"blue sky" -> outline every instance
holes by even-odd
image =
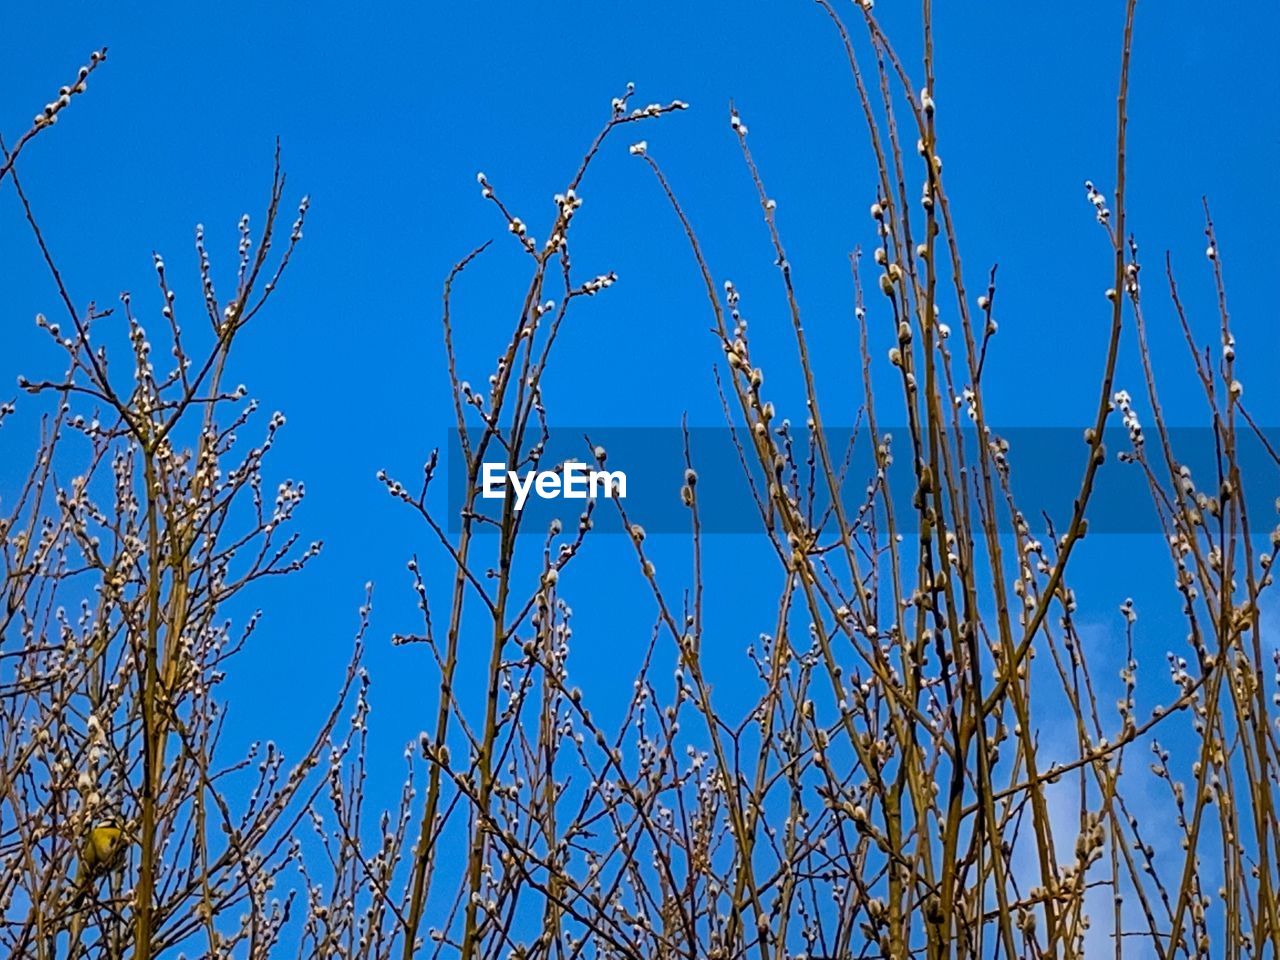
[[[461,284],[459,338],[468,378],[481,383],[504,340],[523,273],[519,254],[474,183],[481,168],[511,207],[543,237],[552,204],[625,82],[636,82],[640,103],[684,98],[693,108],[644,132],[699,230],[716,273],[741,287],[757,350],[777,351],[770,373],[782,397],[795,388],[794,347],[785,324],[767,236],[726,119],[730,97],[741,110],[778,211],[831,409],[857,413],[848,251],[875,243],[866,210],[876,191],[866,140],[837,41],[820,9],[807,2],[557,3],[350,5],[73,5],[54,17],[43,4],[8,4],[0,31],[0,127],[11,140],[98,45],[111,51],[88,91],[22,158],[23,181],[74,293],[106,303],[121,290],[152,291],[151,250],[163,252],[179,290],[195,298],[192,228],[203,221],[213,254],[232,270],[238,216],[263,208],[275,136],[281,138],[291,197],[313,197],[306,240],[278,300],[245,339],[233,379],[289,418],[268,476],[307,481],[300,531],[328,548],[310,571],[258,594],[268,616],[232,684],[232,739],[268,736],[296,744],[324,711],[346,656],[366,580],[376,584],[371,667],[377,767],[397,775],[402,744],[429,724],[430,668],[425,652],[391,648],[385,638],[416,625],[404,563],[414,551],[441,564],[427,531],[387,497],[373,477],[383,467],[411,476],[451,425],[438,322],[440,283],[453,261],[490,236],[500,242]],[[972,288],[998,260],[1001,280],[989,417],[1001,425],[1076,426],[1091,414],[1108,314],[1110,252],[1083,196],[1085,178],[1113,192],[1114,98],[1122,4],[938,3],[938,129]],[[1164,250],[1171,251],[1189,306],[1212,337],[1212,288],[1203,253],[1201,195],[1210,197],[1220,237],[1248,403],[1259,421],[1278,423],[1272,283],[1277,200],[1269,179],[1280,136],[1280,77],[1271,66],[1280,8],[1257,1],[1232,5],[1229,15],[1200,2],[1143,0],[1138,17],[1132,102],[1130,223],[1143,247],[1156,362],[1165,373],[1165,407],[1174,423],[1199,423],[1185,352],[1157,283]],[[669,210],[621,136],[583,184],[577,262],[582,271],[618,271],[620,283],[582,308],[565,332],[545,395],[559,423],[649,426],[720,422],[710,369],[719,357],[695,270]],[[640,653],[653,615],[623,543],[601,537],[565,586],[579,617],[574,665],[584,689],[630,689],[629,653]],[[0,383],[59,363],[31,317],[55,308],[54,294],[8,184],[0,188]],[[769,592],[742,588],[767,559],[762,542],[729,536],[709,545],[710,595],[723,613],[707,644],[735,653],[771,622]],[[1114,538],[1084,547],[1075,581],[1102,619],[1114,612]],[[1135,590],[1167,595],[1167,565],[1156,537],[1124,541]],[[913,64],[916,5],[882,0],[876,11]],[[13,489],[21,437],[6,430],[0,493]],[[1137,393],[1141,385],[1129,350],[1117,383]],[[682,558],[682,540],[658,548]]]

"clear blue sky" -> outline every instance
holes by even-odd
[[[552,203],[625,82],[635,81],[641,103],[682,97],[694,107],[644,133],[700,230],[718,279],[733,278],[748,296],[756,351],[777,349],[771,372],[781,396],[794,384],[790,330],[776,323],[781,302],[760,215],[725,118],[731,96],[742,111],[779,212],[827,394],[855,415],[847,252],[874,244],[866,209],[874,195],[873,169],[838,43],[820,9],[805,2],[556,3],[185,5],[8,5],[0,23],[0,127],[11,140],[96,46],[109,45],[109,61],[58,124],[24,155],[20,171],[73,292],[82,300],[153,288],[149,253],[158,249],[192,298],[192,225],[204,222],[214,256],[232,263],[239,214],[262,210],[275,136],[281,137],[292,199],[309,192],[314,202],[305,242],[279,299],[244,340],[234,378],[290,419],[267,475],[305,479],[309,492],[299,529],[328,547],[308,573],[258,593],[268,617],[232,684],[230,743],[262,735],[295,744],[323,713],[346,655],[366,579],[377,584],[371,652],[375,741],[392,799],[403,743],[429,724],[430,666],[425,651],[390,648],[387,636],[415,626],[404,562],[414,550],[443,564],[426,531],[384,494],[373,478],[380,466],[411,475],[450,425],[438,319],[440,282],[454,259],[491,236],[499,248],[466,279],[459,300],[466,377],[482,383],[508,326],[523,267],[493,210],[480,201],[473,176],[481,168],[540,237]],[[972,287],[1000,262],[998,370],[987,395],[993,421],[1010,425],[1079,425],[1095,403],[1111,256],[1082,194],[1086,177],[1113,192],[1114,99],[1122,3],[999,3],[937,3],[939,132]],[[1271,182],[1280,133],[1280,76],[1273,67],[1280,8],[1255,0],[1222,8],[1188,0],[1140,3],[1132,85],[1131,224],[1143,245],[1157,361],[1167,371],[1165,402],[1174,422],[1197,423],[1202,404],[1187,394],[1186,355],[1157,289],[1161,254],[1171,249],[1193,311],[1212,330],[1200,198],[1209,195],[1218,224],[1248,401],[1260,420],[1280,423],[1280,393],[1274,385],[1273,232],[1280,210]],[[698,280],[670,213],[621,136],[585,183],[577,256],[580,270],[617,270],[622,282],[581,309],[565,333],[546,399],[558,422],[656,426],[720,422],[709,370],[718,358]],[[564,586],[579,616],[574,668],[584,689],[630,689],[630,659],[647,637],[651,611],[621,542],[601,538]],[[0,384],[59,362],[30,320],[57,304],[9,185],[0,189]],[[705,644],[735,653],[771,623],[768,592],[748,589],[760,544],[735,536],[710,545],[711,598],[721,606]],[[1101,558],[1116,541],[1085,549],[1076,585],[1099,623],[1122,601]],[[1153,596],[1167,596],[1167,562],[1155,537],[1122,544]],[[916,4],[882,0],[876,10],[913,64]],[[1118,380],[1138,393],[1137,369],[1127,361]],[[3,456],[23,452],[18,434],[5,431]],[[0,469],[1,491],[12,490],[17,464]],[[678,537],[659,549],[684,556]]]

